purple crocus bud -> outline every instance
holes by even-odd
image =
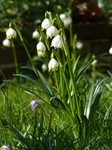
[[[7,145],[2,145],[1,149],[8,149],[9,147],[9,145],[5,146]]]
[[[37,103],[41,101],[39,100],[32,100],[29,105],[31,107],[32,111],[37,107]]]

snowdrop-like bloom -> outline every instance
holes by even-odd
[[[112,55],[112,46],[109,50],[109,54]]]
[[[29,105],[31,107],[32,111],[37,107],[37,103],[41,101],[39,100],[32,100]]]
[[[51,46],[54,46],[56,48],[62,48],[62,44],[61,37],[62,36],[58,35],[56,36],[52,39]]]
[[[36,47],[37,49],[37,53],[39,57],[44,57],[45,55],[46,48],[43,42],[39,42]]]
[[[43,72],[45,72],[47,69],[47,67],[44,63],[41,67]]]
[[[70,17],[66,17],[66,18],[63,23],[64,23],[65,28],[66,28],[72,23],[72,19]]]
[[[97,64],[97,60],[95,59],[92,63],[93,66]]]
[[[41,57],[45,57],[45,52],[39,51],[37,51],[38,56]]]
[[[49,19],[47,18],[45,18],[42,23],[41,25],[42,29],[47,29],[52,25]]]
[[[2,145],[1,150],[9,149],[9,145],[5,146],[7,145]]]
[[[64,22],[65,18],[66,20],[66,15],[64,14],[60,14],[60,16],[59,16],[62,22]]]
[[[58,35],[58,31],[56,27],[54,26],[50,26],[46,31],[46,35],[51,38],[57,35]]]
[[[59,66],[57,61],[53,58],[52,58],[49,63],[48,65],[49,71],[51,70],[56,71],[54,70],[58,70],[58,66]]]
[[[9,39],[5,39],[5,41],[4,39],[2,44],[4,45],[2,46],[9,47],[11,46],[10,40]]]
[[[38,31],[34,31],[32,34],[32,38],[35,39],[39,38],[39,32]]]
[[[76,43],[76,48],[78,49],[82,49],[83,47],[83,43],[79,41],[77,42]]]
[[[7,39],[12,39],[17,37],[17,34],[15,30],[11,28],[9,28],[6,32]]]

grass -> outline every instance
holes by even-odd
[[[20,88],[16,87],[10,83],[5,86],[6,87],[1,88],[0,93],[1,101],[0,108],[1,120],[0,124],[1,124],[0,132],[1,134],[0,145],[6,144],[12,144],[12,149],[16,149],[14,148],[21,149],[25,149],[23,148],[29,149],[24,142],[24,140],[15,132],[18,131],[32,146],[32,140],[31,136],[37,137],[36,138],[36,140],[39,136],[39,141],[35,142],[35,147],[33,144],[33,148],[35,149],[40,146],[40,149],[69,149],[71,146],[71,149],[78,149],[77,140],[75,139],[76,127],[76,126],[72,120],[71,120],[69,115],[60,109],[57,109],[51,106],[47,105],[43,102],[42,103],[38,103],[36,111],[32,111],[30,107],[29,108],[29,104],[33,99],[37,99],[37,97],[27,93]],[[102,96],[100,102],[91,127],[90,137],[90,141],[96,138],[100,138],[103,134],[105,136],[104,140],[101,141],[95,148],[95,150],[98,146],[100,149],[107,149],[107,150],[111,148],[112,136],[111,129],[112,131],[111,123],[112,125],[112,115],[111,117],[112,109],[112,104],[111,91],[109,91],[107,87],[111,87],[111,80],[108,85],[104,86],[103,87],[103,91],[107,91],[102,94]],[[86,84],[85,90],[87,91],[85,96],[85,92],[81,94],[80,93],[80,98],[84,103],[86,101],[84,100],[88,94],[88,90],[89,86],[85,78],[82,81],[81,85],[79,88],[81,92],[85,85]],[[23,85],[30,90],[35,91],[38,93],[37,88],[35,85],[27,81],[28,82],[24,81],[21,80],[19,84]],[[55,145],[54,147],[53,142],[56,142]],[[35,129],[35,134],[34,132]],[[83,143],[83,138],[82,141]]]

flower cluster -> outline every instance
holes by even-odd
[[[66,28],[72,23],[72,19],[68,16],[65,15],[67,14],[60,14],[60,18],[63,23],[65,28]]]
[[[52,48],[56,49],[58,48],[62,49],[62,44],[61,35],[58,34],[59,31],[58,31],[57,27],[55,27],[54,23],[51,22],[50,19],[46,18],[42,21],[41,25],[42,31],[43,32],[45,30],[44,34],[45,33],[46,34],[46,38],[48,41],[50,37],[51,41],[50,39],[51,42],[50,49],[54,49]],[[40,57],[45,57],[46,52],[47,50],[46,46],[45,39],[42,39],[40,36],[40,40],[37,44],[36,47],[37,51],[37,55]],[[49,71],[54,70],[52,71],[58,70],[58,62],[59,61],[55,60],[56,59],[52,57],[48,64],[48,67]],[[42,68],[43,71],[46,71],[45,63]]]
[[[11,45],[10,39],[13,39],[17,37],[17,33],[16,32],[13,28],[9,28],[6,32],[6,39],[4,39],[2,43],[4,47],[10,47]]]

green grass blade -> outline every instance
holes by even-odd
[[[39,76],[44,87],[49,94],[50,95],[54,96],[52,95],[54,95],[52,91],[48,85],[45,79],[39,70],[37,70]]]
[[[35,93],[24,87],[9,80],[5,80],[6,83],[10,83],[15,86],[20,88],[27,92],[29,94],[33,95],[37,97],[41,100],[42,100],[48,104],[49,104],[45,99],[36,93]]]
[[[26,75],[18,74],[14,74],[14,76],[21,77],[26,79],[30,81],[36,85],[41,89],[44,91],[45,89],[35,80]]]
[[[88,119],[90,114],[90,109],[92,102],[94,90],[95,85],[93,84],[90,89],[88,95],[85,107],[84,114]]]
[[[29,150],[34,150],[34,149],[29,142],[29,141],[26,140],[22,135],[23,134],[21,134],[14,128],[10,125],[9,124],[9,129],[18,137],[20,141],[26,145]]]
[[[93,104],[92,105],[92,106],[89,118],[90,122],[93,120],[97,107],[99,103],[101,97],[102,91],[100,91],[96,96],[96,97]]]

